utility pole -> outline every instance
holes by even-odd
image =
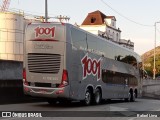
[[[160,23],[160,20],[159,22],[155,22],[154,27],[155,25],[155,35],[154,48],[154,64],[153,68],[154,66],[153,71],[153,78],[155,81],[156,68],[156,28],[157,30],[156,25],[158,23]]]
[[[48,22],[48,7],[47,0],[45,0],[45,22]]]
[[[153,73],[153,78],[155,81],[155,74],[156,70],[155,67],[155,63],[156,51],[156,21],[154,27],[155,25],[155,35],[154,48],[154,60]]]

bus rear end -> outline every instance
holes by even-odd
[[[24,93],[27,95],[35,96],[36,97],[57,98],[68,98],[69,96],[68,74],[65,65],[66,38],[65,35],[65,25],[64,25],[60,23],[31,23],[26,27],[24,45],[24,60],[23,79]]]

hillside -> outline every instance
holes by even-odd
[[[142,61],[144,64],[144,68],[148,73],[148,74],[152,76],[153,67],[154,61],[154,49],[151,50],[145,53],[141,56]],[[160,75],[160,46],[156,47],[156,72],[157,76]]]

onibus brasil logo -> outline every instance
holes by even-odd
[[[99,81],[101,77],[101,58],[98,59],[98,60],[94,58],[95,59],[93,59],[89,57],[88,58],[88,53],[82,58],[81,62],[83,69],[83,80],[87,78],[87,76],[92,74],[93,76],[97,76],[97,81]]]

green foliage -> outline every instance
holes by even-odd
[[[144,68],[147,72],[149,76],[152,76],[153,75],[154,61],[154,54],[153,50],[151,50],[149,51],[142,55],[144,56],[140,57],[142,58],[142,62],[144,63]],[[157,47],[156,50],[156,57],[155,61],[156,71],[156,76],[160,76],[160,47]]]

